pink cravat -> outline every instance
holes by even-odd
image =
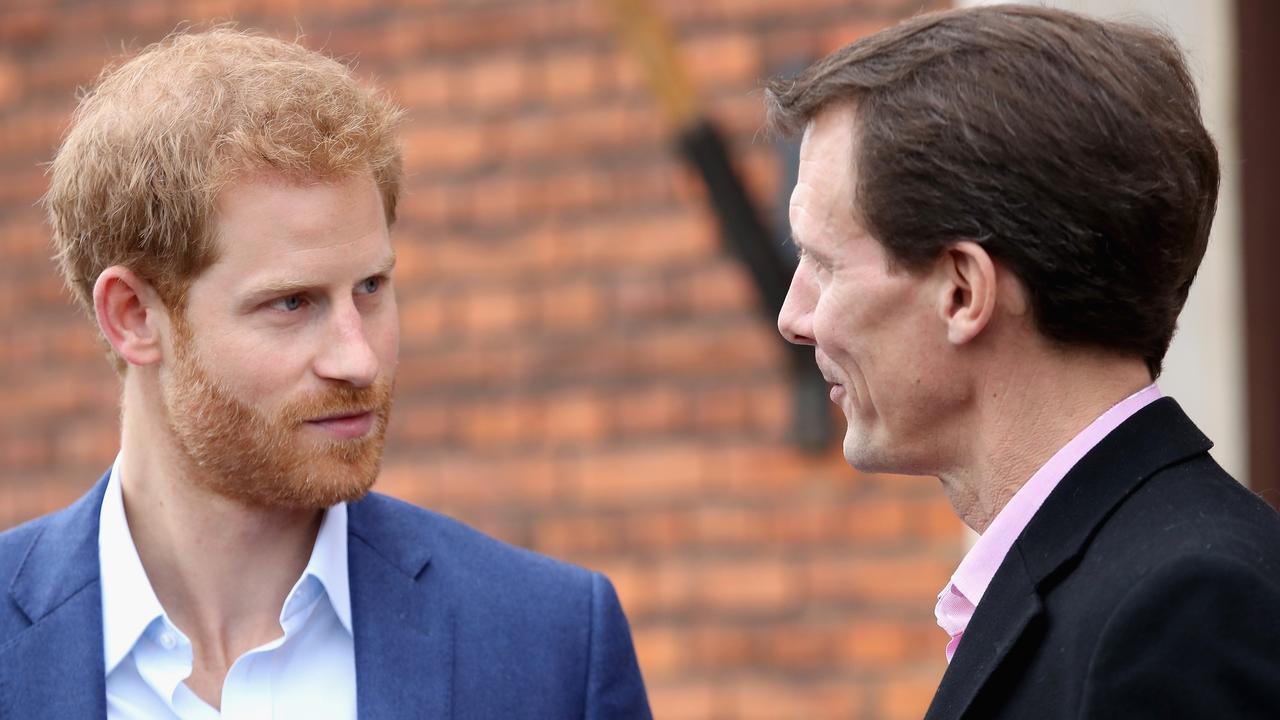
[[[1048,496],[1072,467],[1112,431],[1139,410],[1162,396],[1154,383],[1123,400],[1105,412],[1064,446],[1026,482],[997,515],[985,532],[965,556],[946,587],[939,593],[935,613],[939,626],[951,636],[946,649],[946,658],[950,662],[975,610],[997,570],[1015,541]]]

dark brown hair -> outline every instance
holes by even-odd
[[[951,243],[972,238],[1019,277],[1029,294],[1038,329],[1053,341],[1140,355],[1156,377],[1203,254],[1215,210],[1219,176],[1217,152],[1201,120],[1197,94],[1177,43],[1161,31],[1039,7],[998,5],[923,15],[850,44],[792,78],[773,81],[766,92],[770,128],[780,133],[796,133],[827,106],[850,102],[856,109],[854,210],[859,221],[885,246],[894,264],[910,271],[923,270]]]

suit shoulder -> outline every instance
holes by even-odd
[[[1193,573],[1211,565],[1242,578],[1280,577],[1280,514],[1228,475],[1206,455],[1158,471],[1119,504],[1094,533],[1074,571],[1063,581],[1063,588],[1083,612],[1099,612],[1113,607],[1132,589],[1175,576],[1188,567]]]
[[[1280,564],[1280,513],[1234,479],[1206,454],[1158,471],[1118,507],[1108,526],[1128,529],[1128,534],[1142,535],[1153,550],[1159,549],[1164,556],[1185,555],[1200,556],[1222,554],[1241,556],[1246,560],[1253,556],[1270,564]]]

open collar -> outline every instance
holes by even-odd
[[[926,716],[926,720],[951,720],[962,717],[982,687],[1022,634],[1043,619],[1043,597],[1069,569],[1113,509],[1159,470],[1208,451],[1213,446],[1171,397],[1154,401],[1123,422],[1079,461],[1055,488],[1015,542],[993,578],[945,674]]]

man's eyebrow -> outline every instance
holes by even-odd
[[[272,295],[281,295],[302,293],[311,290],[314,286],[309,283],[300,281],[278,280],[269,282],[253,287],[250,291],[250,298],[257,298]]]
[[[396,254],[393,249],[387,259],[380,264],[369,276],[385,275],[389,274],[395,267],[397,260]]]
[[[249,297],[254,298],[261,298],[276,295],[298,294],[310,291],[317,287],[313,284],[304,281],[282,280],[276,280],[267,282],[250,290]],[[374,277],[389,274],[397,263],[396,255],[393,250],[388,257],[365,276]]]

